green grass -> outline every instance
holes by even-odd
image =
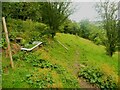
[[[94,66],[99,68],[107,75],[112,75],[115,81],[117,82],[117,77],[118,71],[117,73],[118,67],[118,56],[117,52],[112,56],[114,57],[110,57],[105,54],[105,47],[96,45],[92,42],[88,40],[81,38],[80,37],[68,34],[64,34],[58,33],[57,34],[54,39],[55,40],[49,39],[47,45],[40,48],[33,52],[35,56],[40,59],[43,59],[49,62],[50,64],[60,66],[58,69],[45,68],[44,69],[32,66],[32,63],[28,62],[26,62],[23,60],[14,60],[15,65],[15,69],[12,70],[9,65],[9,59],[6,59],[4,53],[3,56],[3,72],[4,70],[3,77],[3,81],[2,83],[3,87],[7,88],[8,87],[29,87],[33,88],[34,86],[31,85],[26,82],[23,82],[25,77],[29,74],[33,74],[33,76],[37,73],[47,75],[48,72],[51,75],[53,83],[51,86],[46,83],[47,86],[43,86],[46,87],[52,87],[67,88],[80,87],[75,71],[76,69],[76,72],[80,64],[82,64],[90,66]],[[61,45],[56,41],[59,40],[64,46],[68,48],[68,50],[67,50]],[[57,70],[62,71],[63,69],[63,73],[61,74],[58,73]],[[34,79],[35,77],[30,78],[35,82],[36,82]],[[5,69],[7,69],[7,73],[6,75]],[[35,78],[37,78],[41,80],[41,78],[37,77]]]
[[[55,40],[53,43],[53,41],[46,47],[44,48],[47,48],[51,57],[56,59],[57,60],[61,62],[65,62],[69,64],[70,62],[71,64],[76,60],[78,60],[80,63],[83,62],[87,61],[88,63],[98,65],[99,67],[104,64],[107,64],[111,69],[115,70],[115,73],[117,73],[118,67],[118,56],[117,52],[112,56],[114,57],[108,57],[110,56],[106,55],[105,51],[105,47],[104,46],[100,46],[96,45],[92,42],[88,40],[81,38],[78,37],[73,35],[65,34],[57,34],[56,38],[55,36]],[[69,49],[68,51],[64,48],[57,42],[55,41],[58,40]],[[76,54],[77,52],[77,56]],[[79,58],[76,58],[77,57]]]

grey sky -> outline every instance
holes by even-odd
[[[90,21],[94,21],[98,19],[99,16],[96,11],[94,5],[97,3],[95,2],[74,2],[73,4],[73,8],[75,6],[76,7],[76,11],[71,15],[70,16],[69,18],[74,21],[77,21],[78,22],[83,19],[89,19]]]
[[[76,13],[75,11],[71,16],[70,14],[69,18],[72,20],[78,22],[81,20],[85,19],[89,19],[91,21],[101,20],[99,15],[98,14],[95,9],[95,4],[100,2],[101,1],[99,0],[70,0],[73,1],[73,6],[77,7]],[[119,2],[119,0],[110,0],[110,2],[115,1],[115,2]],[[107,1],[105,0],[100,0],[103,2]]]

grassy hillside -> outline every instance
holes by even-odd
[[[3,74],[2,79],[3,77],[3,81],[2,83],[4,88],[11,87],[16,87],[23,88],[21,87],[27,88],[25,87],[40,88],[54,87],[63,88],[74,88],[81,87],[78,77],[78,73],[82,67],[90,66],[94,66],[95,67],[100,68],[101,71],[107,75],[112,75],[113,79],[117,82],[117,77],[118,71],[117,73],[118,67],[118,56],[117,52],[112,56],[114,57],[110,57],[105,54],[105,47],[96,45],[92,42],[74,35],[57,33],[57,34],[53,40],[49,38],[47,43],[41,47],[38,48],[31,52],[28,52],[20,51],[13,55],[14,62],[15,64],[15,69],[14,67],[13,71],[9,65],[9,58],[6,58],[4,52],[3,53]],[[68,50],[66,49],[59,43],[57,42],[61,42],[64,46],[68,48]]]

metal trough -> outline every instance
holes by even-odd
[[[42,44],[42,42],[38,42],[36,41],[32,43],[34,44],[38,44],[36,45],[31,48],[21,48],[21,50],[28,51],[30,51],[37,47],[41,44]]]

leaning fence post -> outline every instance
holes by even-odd
[[[2,17],[4,30],[5,32],[6,40],[8,48],[8,49],[10,60],[11,67],[14,68],[14,62],[13,64],[12,54],[11,50],[10,43],[8,36],[7,25],[6,27],[5,17]]]

